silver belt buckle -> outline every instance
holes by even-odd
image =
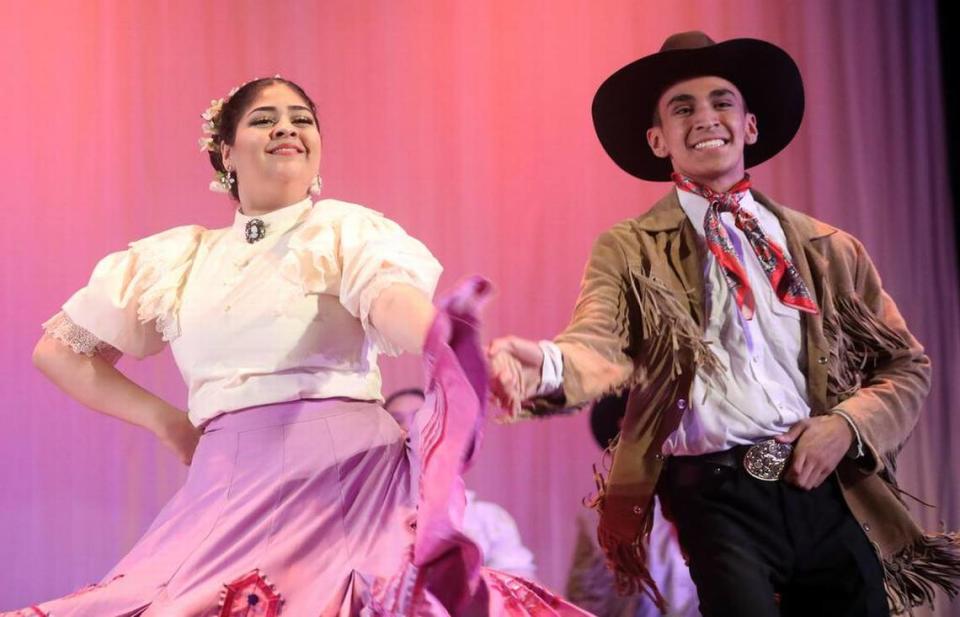
[[[763,481],[778,481],[782,476],[784,469],[792,451],[792,445],[778,442],[771,439],[753,445],[748,449],[743,458],[743,467],[750,476]]]

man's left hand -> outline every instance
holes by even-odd
[[[849,425],[843,418],[836,415],[825,415],[808,418],[793,425],[788,432],[776,437],[777,442],[795,444],[784,479],[788,482],[808,491],[819,486],[834,470],[849,450],[855,437]]]

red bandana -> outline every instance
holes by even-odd
[[[756,302],[745,269],[734,250],[726,230],[721,222],[720,215],[724,212],[732,212],[737,228],[744,233],[780,302],[787,306],[810,313],[818,313],[817,305],[803,281],[795,266],[780,247],[764,233],[756,217],[742,208],[739,203],[744,193],[750,186],[750,179],[748,174],[726,192],[717,192],[674,172],[671,177],[680,189],[703,197],[710,203],[704,219],[704,229],[707,246],[718,261],[730,289],[744,317],[749,320],[755,314]]]

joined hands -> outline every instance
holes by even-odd
[[[490,366],[490,391],[494,403],[507,412],[500,420],[507,422],[519,419],[523,412],[523,403],[535,395],[540,385],[543,357],[543,353],[538,343],[534,341],[513,336],[508,336],[495,339],[487,347],[487,360]]]

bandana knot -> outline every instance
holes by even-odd
[[[741,207],[740,202],[750,185],[750,178],[748,174],[727,191],[717,192],[675,172],[672,177],[679,189],[704,197],[709,203],[703,224],[707,246],[718,262],[730,289],[744,318],[750,320],[755,314],[756,302],[746,271],[735,250],[720,217],[721,213],[727,212],[732,214],[737,228],[744,233],[777,297],[782,304],[809,313],[818,313],[817,305],[794,265],[780,246],[766,235],[755,216]]]

